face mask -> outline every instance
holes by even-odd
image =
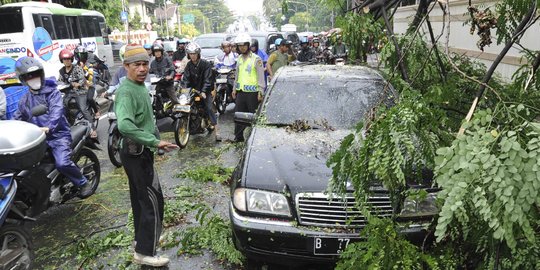
[[[36,77],[26,81],[26,82],[31,89],[35,90],[39,90],[41,87],[41,79],[40,77]]]

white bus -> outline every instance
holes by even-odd
[[[20,83],[16,76],[14,64],[18,58],[25,56],[31,56],[40,60],[44,65],[46,77],[56,77],[62,65],[58,57],[59,53],[62,49],[67,48],[73,51],[79,44],[96,48],[95,54],[106,60],[109,66],[113,65],[112,49],[108,37],[108,31],[103,14],[96,11],[90,10],[67,8],[60,4],[37,2],[19,2],[0,6],[0,84],[4,89]]]

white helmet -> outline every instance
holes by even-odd
[[[190,42],[186,47],[186,52],[189,54],[200,54],[201,52],[201,48],[197,43],[193,42]]]
[[[250,35],[244,32],[237,35],[234,41],[234,43],[237,45],[249,45],[251,41],[251,39]]]

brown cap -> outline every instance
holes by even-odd
[[[149,61],[150,59],[147,52],[143,47],[143,46],[136,44],[130,44],[126,46],[126,47],[124,55],[124,59],[123,63],[126,64],[133,63],[139,61]]]

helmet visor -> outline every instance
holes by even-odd
[[[24,81],[28,81],[29,80],[37,77],[41,77],[43,74],[43,70],[39,69],[41,70],[38,70],[24,74],[20,75],[20,79]]]

